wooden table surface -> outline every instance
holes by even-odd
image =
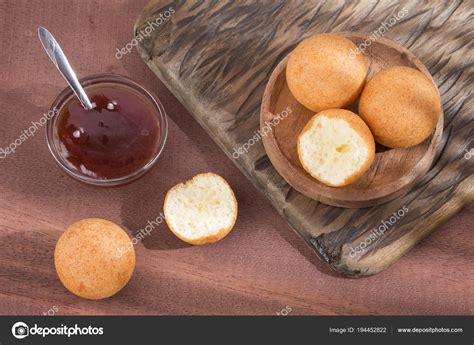
[[[131,77],[156,93],[164,104],[170,118],[169,139],[163,155],[151,172],[135,183],[115,189],[102,189],[81,184],[67,176],[56,166],[46,146],[44,127],[18,146],[15,152],[0,160],[0,314],[120,314],[256,314],[260,315],[291,314],[456,314],[471,315],[474,311],[473,238],[474,204],[469,205],[395,264],[376,276],[355,280],[334,276],[280,217],[270,204],[237,169],[145,65],[135,51],[116,60],[115,51],[131,41],[133,23],[145,5],[145,1],[0,0],[0,58],[1,68],[0,91],[0,148],[5,148],[35,121],[39,121],[65,84],[43,51],[36,34],[37,25],[44,25],[55,35],[80,76],[103,72],[119,73]],[[239,216],[236,226],[229,236],[220,242],[209,246],[190,247],[175,238],[163,224],[136,247],[137,267],[131,281],[121,292],[109,299],[98,301],[83,300],[67,292],[56,276],[53,260],[54,246],[62,231],[70,224],[83,218],[98,217],[109,219],[125,227],[131,235],[159,215],[166,191],[175,184],[203,171],[213,171],[225,177],[234,189],[239,202]]]

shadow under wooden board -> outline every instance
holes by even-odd
[[[474,166],[473,61],[473,34],[468,19],[474,12],[468,1],[458,2],[432,1],[428,3],[404,1],[398,3],[365,1],[352,2],[288,1],[173,1],[151,0],[135,25],[135,35],[142,33],[137,50],[150,68],[182,103],[228,156],[271,202],[278,211],[296,231],[332,269],[346,276],[359,277],[377,273],[389,266],[474,198]],[[347,209],[324,205],[297,192],[276,172],[265,153],[259,130],[260,107],[265,86],[273,70],[302,39],[317,33],[342,31],[363,32],[377,32],[407,48],[425,64],[439,87],[442,98],[445,124],[440,146],[430,170],[409,192],[387,203],[369,208]]]

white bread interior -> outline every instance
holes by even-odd
[[[187,182],[178,184],[169,191],[166,196],[164,206],[164,211],[166,222],[173,233],[182,240],[192,244],[203,244],[215,242],[226,236],[230,232],[234,225],[237,217],[237,202],[234,194],[230,186],[221,176],[211,173],[203,173],[195,176]]]
[[[298,141],[298,152],[300,160],[305,170],[315,178],[327,185],[332,186],[344,186],[356,180],[364,171],[368,169],[374,158],[375,145],[369,142],[374,138],[367,138],[367,133],[362,133],[351,122],[343,118],[325,115],[323,110],[322,112],[313,117],[300,135]],[[357,115],[353,114],[357,121],[360,119]],[[349,113],[349,111],[343,110],[342,111]]]

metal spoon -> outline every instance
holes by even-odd
[[[38,27],[38,35],[43,47],[51,60],[72,89],[85,109],[89,110],[93,108],[92,104],[84,90],[80,84],[78,79],[75,73],[62,50],[58,43],[49,31],[43,27]]]

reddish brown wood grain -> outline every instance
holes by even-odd
[[[80,75],[104,72],[121,73],[133,78],[159,95],[170,116],[170,136],[163,157],[147,176],[131,185],[115,189],[100,189],[80,184],[62,173],[48,153],[43,130],[21,145],[15,154],[0,162],[0,314],[41,314],[56,306],[59,314],[262,314],[273,315],[289,305],[293,311],[289,315],[308,314],[472,314],[474,310],[472,267],[473,257],[472,229],[474,206],[467,207],[387,270],[375,276],[357,280],[336,277],[326,269],[266,200],[241,173],[143,63],[135,51],[118,60],[114,56],[116,50],[131,40],[133,23],[145,5],[145,1],[103,1],[8,0],[0,2],[0,61],[1,65],[0,92],[0,147],[5,147],[46,111],[57,94],[66,86],[42,50],[36,36],[36,27],[43,24],[55,35]],[[173,237],[165,226],[157,228],[150,237],[137,246],[137,269],[129,284],[117,296],[101,301],[83,300],[67,292],[56,277],[53,264],[53,248],[60,234],[70,223],[86,217],[103,217],[123,225],[132,233],[158,216],[167,188],[200,172],[209,170],[225,176],[236,192],[240,212],[236,227],[226,239],[214,245],[202,247],[188,247]]]

